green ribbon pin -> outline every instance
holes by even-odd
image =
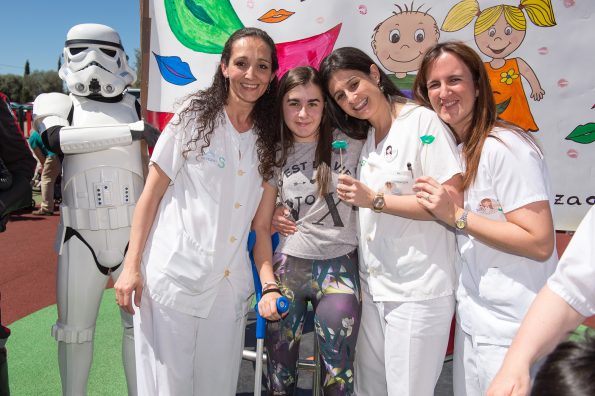
[[[423,135],[425,136],[421,136],[420,139],[421,140],[423,144],[430,144],[435,140],[435,136],[429,135]]]

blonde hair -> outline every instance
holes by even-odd
[[[522,10],[526,10],[528,17],[536,26],[543,27],[550,27],[556,25],[554,13],[551,0],[520,0],[519,6],[501,5],[494,6],[481,11],[477,0],[462,0],[451,9],[447,15],[442,26],[441,30],[449,32],[457,31],[467,26],[477,16],[477,20],[474,27],[474,35],[476,36],[486,31],[495,24],[502,14],[513,29],[520,31],[526,30],[526,19]]]

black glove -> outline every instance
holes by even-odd
[[[154,147],[157,141],[160,134],[160,131],[152,125],[144,121],[144,130],[140,131],[131,130],[132,140],[139,140],[143,139],[151,149]]]

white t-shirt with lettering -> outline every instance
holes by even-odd
[[[344,140],[349,146],[345,149],[333,149],[331,157],[331,166],[332,180],[329,184],[327,195],[319,196],[314,165],[317,142],[307,143],[295,143],[282,169],[275,169],[274,178],[268,182],[279,189],[281,203],[290,211],[290,218],[296,222],[297,232],[287,237],[281,237],[277,252],[305,259],[322,260],[339,257],[352,251],[357,247],[356,226],[356,213],[353,207],[337,198],[336,188],[339,174],[355,175],[363,141],[352,139],[336,129],[333,134],[333,140]]]

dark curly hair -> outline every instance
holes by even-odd
[[[185,157],[190,152],[199,149],[201,155],[210,144],[211,136],[215,128],[224,118],[224,109],[229,95],[227,82],[218,64],[211,86],[191,96],[189,104],[181,111],[179,117],[175,123],[181,123],[184,119],[187,127],[190,122],[194,121],[194,129],[183,153]],[[278,124],[276,115],[271,111],[274,107],[277,88],[277,77],[275,76],[264,94],[259,98],[251,112],[253,123],[253,129],[257,136],[256,146],[259,159],[259,172],[266,181],[272,177],[275,158],[275,145],[277,141],[277,130]],[[233,45],[237,40],[248,37],[255,37],[261,39],[269,48],[271,52],[271,59],[272,73],[276,72],[279,66],[275,44],[269,35],[264,31],[257,28],[247,27],[235,31],[225,43],[221,56],[220,63],[229,65]]]
[[[402,92],[390,81],[388,77],[383,71],[366,53],[359,49],[352,47],[343,47],[334,50],[333,52],[323,59],[319,69],[322,82],[327,97],[328,109],[332,120],[335,125],[349,136],[356,139],[365,139],[371,125],[367,120],[363,120],[349,116],[342,110],[330,95],[328,90],[330,81],[335,72],[343,70],[350,70],[362,72],[366,75],[370,75],[370,68],[374,63],[378,68],[380,78],[379,87],[382,91],[389,102],[398,99],[405,102],[406,98]]]

